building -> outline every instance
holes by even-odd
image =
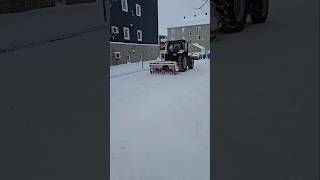
[[[206,14],[201,16],[185,17],[181,20],[178,21],[178,23],[173,24],[168,27],[168,40],[178,40],[183,39],[187,41],[191,42],[192,45],[188,48],[191,53],[196,52],[201,52],[204,54],[209,52],[210,50],[210,15]]]
[[[130,62],[137,62],[142,60],[151,60],[159,58],[160,49],[159,45],[158,26],[158,0],[117,0],[119,1],[112,1],[110,14],[111,18],[110,49],[110,53],[111,65],[122,64]]]
[[[0,0],[0,14],[15,13],[26,11],[34,9],[44,8],[57,6],[56,5],[56,3],[60,3],[69,5],[74,4],[89,2],[94,2],[97,0]]]

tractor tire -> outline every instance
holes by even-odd
[[[221,30],[226,33],[232,33],[239,32],[243,30],[245,26],[248,13],[248,0],[214,0],[214,1],[216,5],[216,9],[221,16],[222,20],[222,25]]]
[[[250,4],[250,15],[252,23],[256,24],[258,23],[262,23],[266,22],[267,16],[268,16],[269,6],[269,1],[267,0],[253,0]]]
[[[184,55],[180,55],[177,62],[179,70],[179,72],[185,72],[187,69],[187,57]]]

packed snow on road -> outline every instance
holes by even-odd
[[[127,179],[134,180],[174,180],[178,179],[189,180],[209,180],[209,127],[210,121],[209,90],[210,60],[203,60],[195,61],[195,65],[194,69],[174,75],[150,74],[147,61],[142,67],[141,62],[114,66],[110,66],[110,74],[111,78],[110,83],[111,129],[111,180],[123,180]]]

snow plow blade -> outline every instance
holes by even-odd
[[[170,61],[159,61],[157,62],[152,62],[148,65],[150,65],[150,73],[152,74],[156,73],[163,74],[169,73],[167,74],[176,74],[178,71],[178,67],[176,62]]]

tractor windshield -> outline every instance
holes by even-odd
[[[160,50],[166,50],[166,46],[167,44],[163,42],[161,43],[160,44]]]
[[[180,50],[181,49],[183,49],[180,43],[169,43],[167,49],[172,52],[176,52]]]

